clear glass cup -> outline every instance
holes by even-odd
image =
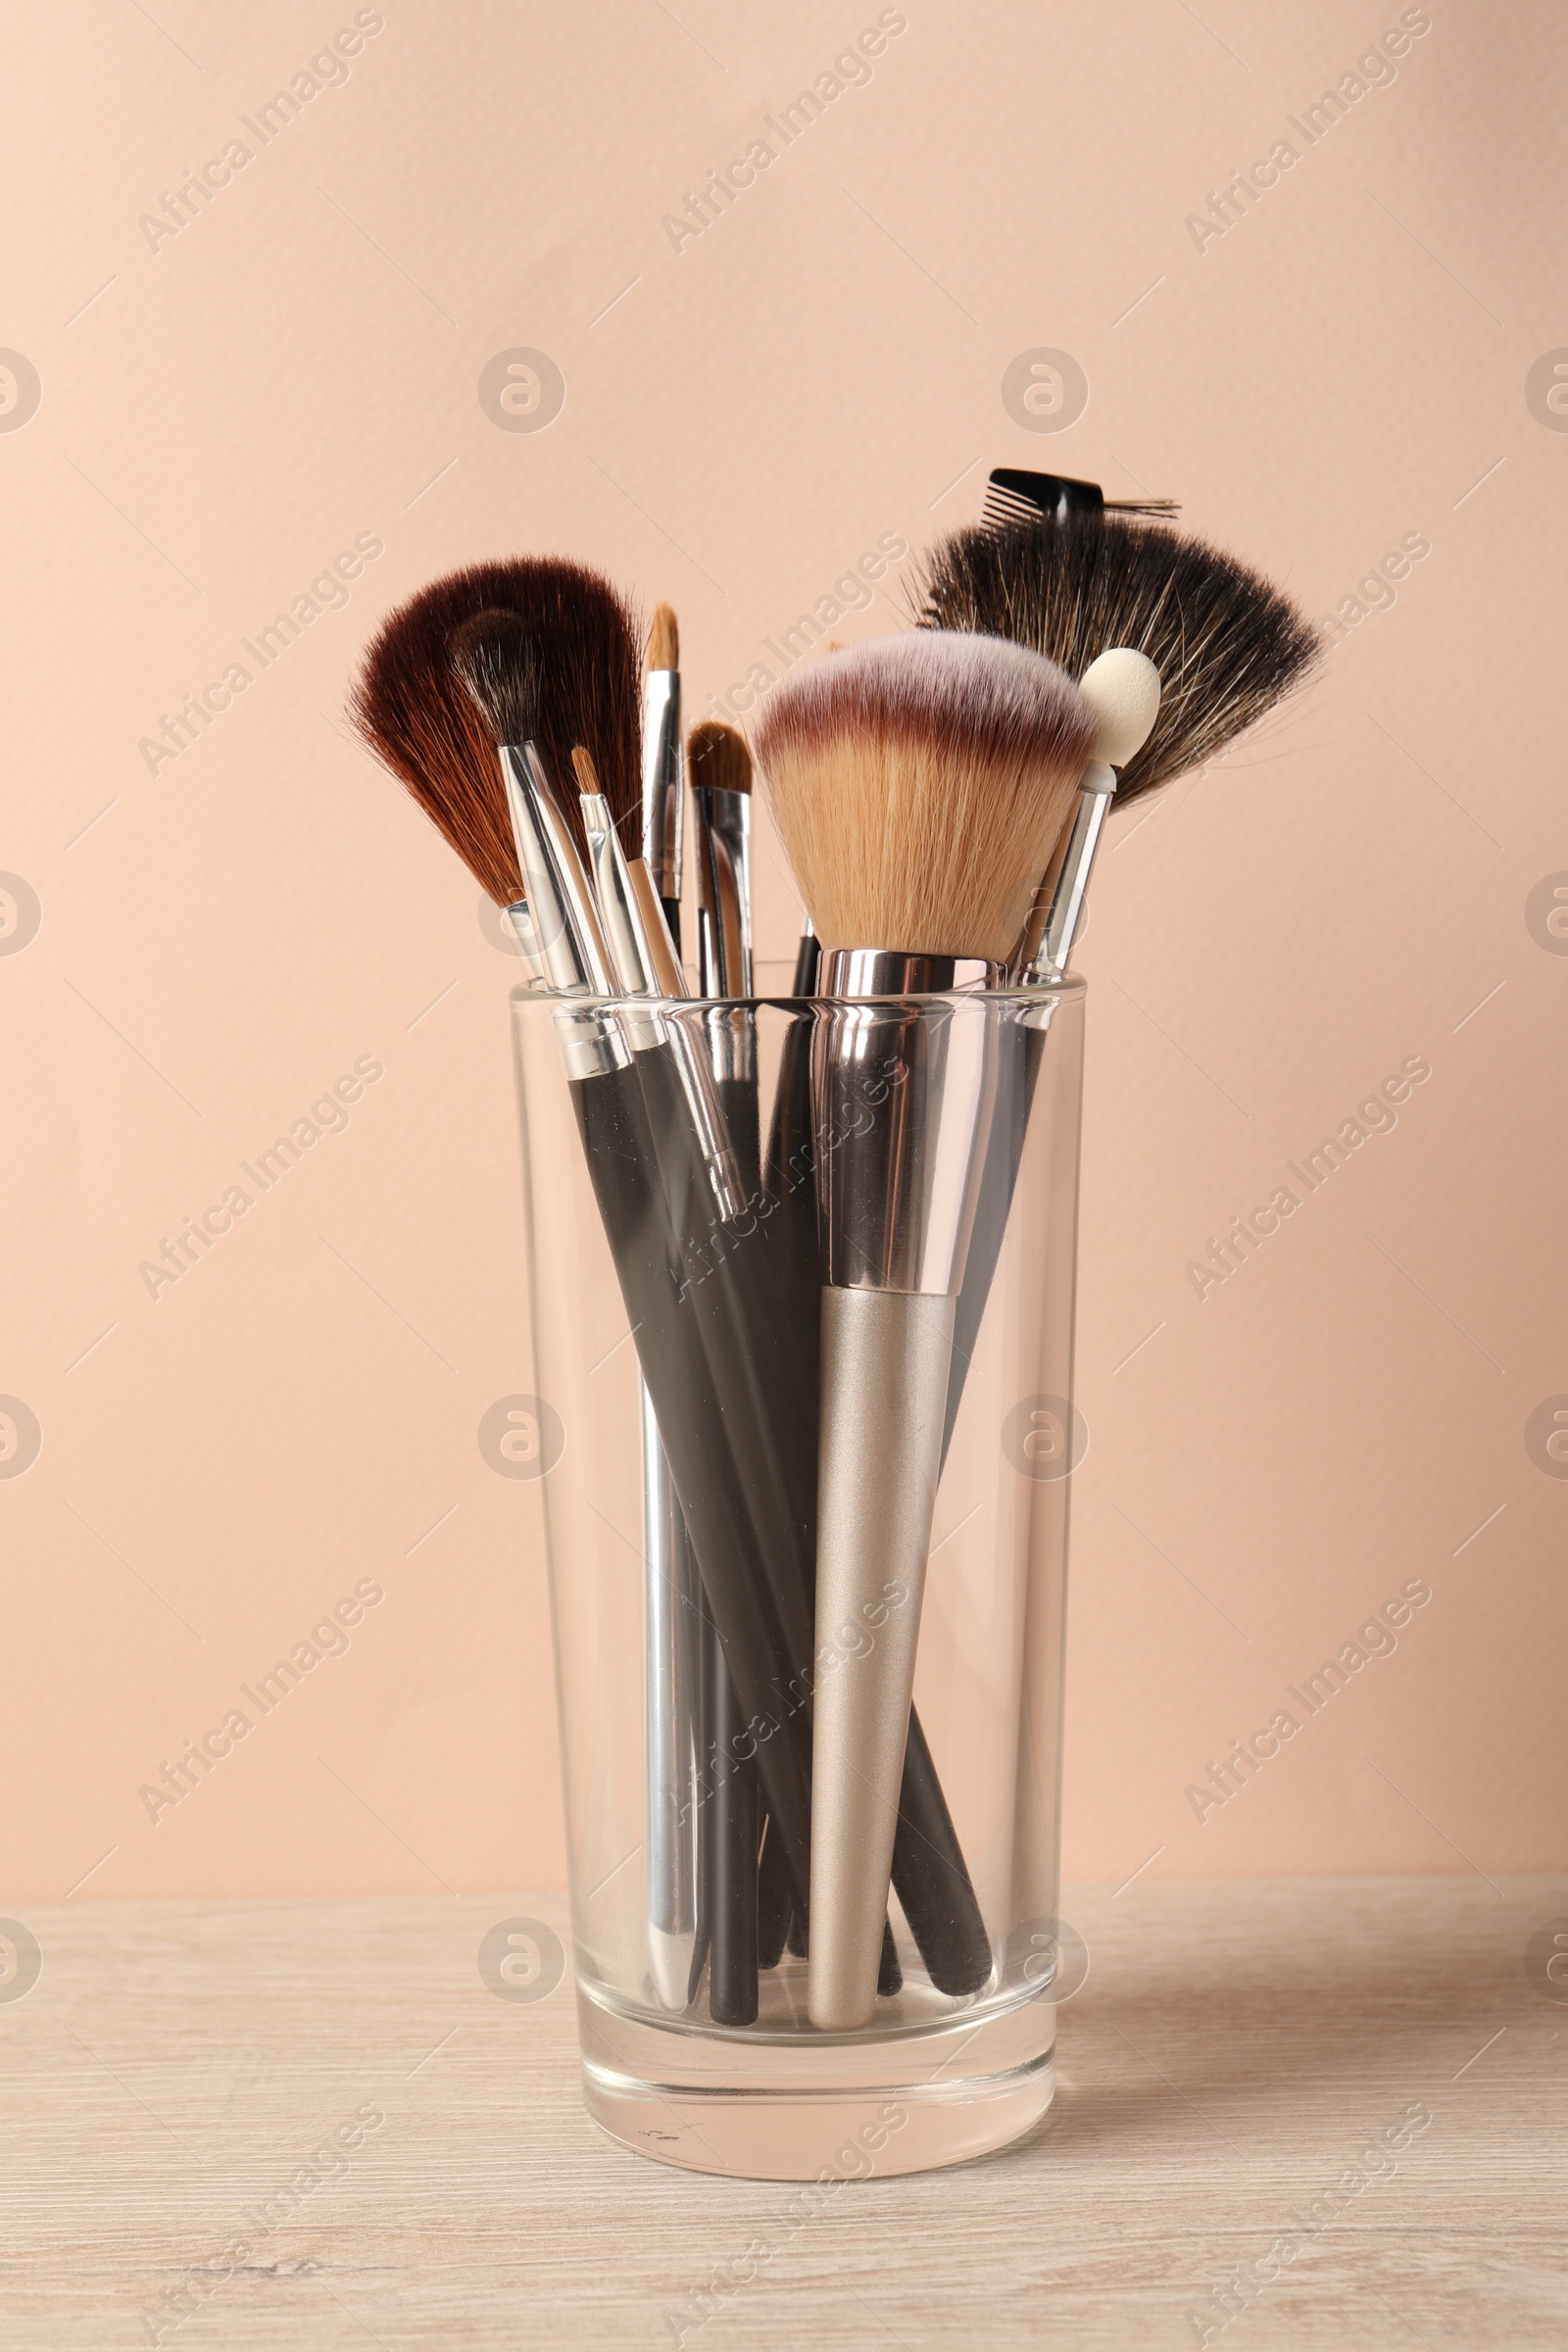
[[[1026,990],[895,999],[586,1004],[524,985],[512,998],[522,1128],[534,1396],[551,1585],[585,2103],[612,2137],[662,2162],[712,2173],[784,2180],[914,2171],[960,2161],[1011,2141],[1044,2115],[1053,2094],[1060,1737],[1069,1479],[1083,1446],[1071,1392],[1084,984],[1071,979]],[[905,1465],[941,1461],[928,1538],[892,1596],[825,1621],[816,1608],[815,1508],[856,1462],[875,1503],[885,1441],[856,1423],[867,1401],[817,1348],[842,1297],[844,1217],[898,1227],[884,1255],[890,1286],[922,1289],[917,1312],[948,1328],[946,1446],[931,1420],[901,1414],[899,1363],[879,1387]],[[817,1749],[814,1837],[808,1787],[817,1721],[860,1728],[915,1625],[913,1700],[874,2006],[854,2026],[812,2024],[801,1918],[808,1889],[820,1967],[832,1923],[817,1885],[835,1782]],[[869,1799],[861,1905],[881,1924],[877,1815]],[[899,1315],[902,1302],[855,1298],[849,1312]]]

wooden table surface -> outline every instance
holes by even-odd
[[[1552,1998],[1538,1931],[1555,1920],[1568,1945],[1568,1878],[1490,1882],[1473,1873],[1439,1880],[1246,1882],[1071,1890],[1062,1907],[1093,1955],[1088,1984],[1060,2013],[1060,2088],[1047,2123],[1011,2150],[953,2172],[842,2185],[814,2216],[791,2219],[789,2187],[680,2175],[623,2152],[588,2124],[579,2101],[570,1983],[531,2005],[496,1998],[475,1966],[484,1932],[518,1914],[566,1928],[562,1897],[68,1906],[15,1912],[43,1957],[31,1985],[26,1937],[0,1944],[0,2111],[4,2146],[0,2311],[6,2352],[164,2344],[321,2352],[428,2347],[1180,2347],[1527,2348],[1568,2344],[1568,1998]]]

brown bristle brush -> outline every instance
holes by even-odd
[[[471,566],[438,579],[389,615],[367,650],[349,704],[350,718],[368,745],[412,794],[492,899],[505,907],[522,896],[520,871],[497,766],[495,739],[452,665],[452,639],[460,626],[487,609],[515,613],[538,658],[538,746],[561,791],[564,813],[581,850],[581,821],[569,784],[573,746],[586,746],[613,807],[636,807],[640,793],[641,630],[634,610],[612,584],[586,567],[556,559],[518,559]]]
[[[916,632],[859,643],[788,678],[768,696],[756,740],[767,795],[822,948],[824,997],[853,1000],[819,1017],[813,1042],[813,1102],[824,1237],[816,1582],[817,1644],[878,1608],[876,1594],[907,1593],[854,1671],[822,1678],[815,1698],[808,2011],[819,2028],[853,2031],[871,2015],[904,1775],[919,1620],[970,1206],[984,1162],[995,1072],[995,1020],[983,995],[959,995],[923,1009],[907,1000],[995,982],[1016,940],[1085,767],[1097,721],[1059,666],[1019,647],[984,637]]]
[[[1249,566],[1195,537],[1107,508],[959,530],[924,559],[915,590],[921,626],[1006,638],[1052,658],[1075,679],[1107,648],[1130,648],[1149,656],[1159,672],[1159,712],[1147,742],[1119,774],[1118,808],[1212,758],[1304,679],[1321,652],[1320,638],[1288,599]]]
[[[610,929],[588,887],[580,782],[613,787],[622,811],[640,808],[635,725],[640,703],[641,639],[626,606],[603,583],[566,565],[583,606],[577,646],[567,597],[530,593],[538,566],[487,566],[418,597],[383,629],[356,697],[356,720],[491,894],[510,906],[526,874],[543,967],[558,995],[556,1018],[569,1052],[566,1084],[674,1492],[745,1720],[776,1714],[778,1693],[809,1664],[811,1625],[800,1602],[802,1530],[790,1528],[750,1333],[736,1332],[731,1285],[688,1281],[683,1251],[745,1202],[725,1203],[721,1124],[690,1107],[703,1095],[701,1066],[683,1066],[659,1024],[604,1015]],[[759,1770],[795,1904],[804,1916],[808,1896],[808,1754],[799,1726],[759,1748]],[[680,1959],[690,1951],[691,1920],[679,1913],[649,1921],[667,1939],[649,1953],[658,1989],[681,2005]],[[781,1591],[804,1621],[791,1640],[773,1598]]]

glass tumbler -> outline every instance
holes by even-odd
[[[612,2137],[658,2161],[710,2173],[793,2180],[911,2172],[964,2160],[1010,2141],[1040,2120],[1053,2093],[1060,1737],[1069,1480],[1081,1447],[1071,1395],[1084,986],[1072,978],[1037,987],[879,999],[589,1000],[523,985],[511,999],[522,1129],[533,1392],[549,1438],[543,1475],[585,2105]]]

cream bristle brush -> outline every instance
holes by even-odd
[[[861,643],[785,681],[768,697],[756,739],[769,802],[821,945],[824,997],[857,1000],[821,1016],[813,1042],[812,1096],[827,1265],[821,1303],[821,1403],[816,1602],[818,1649],[844,1627],[885,1614],[873,1650],[819,1679],[814,1698],[808,2013],[820,2029],[856,2030],[874,2006],[948,1388],[954,1322],[988,1129],[994,1032],[983,995],[1015,948],[1083,773],[1097,724],[1081,694],[1054,663],[1000,641],[919,632]],[[879,1102],[866,1083],[869,1064],[889,1083]],[[940,1007],[898,1002],[956,992]]]

